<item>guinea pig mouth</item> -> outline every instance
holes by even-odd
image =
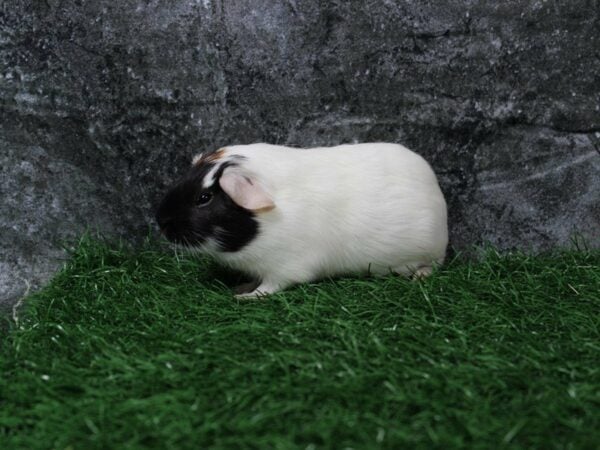
[[[199,234],[192,231],[184,232],[177,230],[170,226],[161,227],[161,232],[166,239],[170,242],[179,245],[192,247],[201,245],[205,240],[205,238]]]

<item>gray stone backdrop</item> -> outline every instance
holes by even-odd
[[[6,306],[21,294],[27,279],[37,288],[59,266],[63,247],[90,227],[132,240],[147,234],[158,195],[184,170],[192,153],[229,144],[262,141],[299,146],[369,141],[398,141],[424,155],[436,169],[449,204],[452,246],[459,248],[489,240],[502,249],[516,247],[535,250],[567,245],[574,233],[582,233],[592,243],[599,242],[600,214],[600,2],[594,0],[548,1],[236,0],[42,0],[34,1],[0,0],[0,297]]]

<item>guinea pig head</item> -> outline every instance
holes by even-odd
[[[231,252],[239,251],[256,237],[259,231],[256,215],[274,208],[272,200],[256,177],[245,172],[242,158],[205,158],[197,157],[188,173],[169,190],[160,203],[155,216],[161,231],[168,240],[174,243],[196,248],[209,247],[218,251]]]

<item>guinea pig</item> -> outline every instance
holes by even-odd
[[[213,256],[222,263],[252,276],[257,287],[241,296],[267,295],[297,284],[339,275],[368,274],[382,275],[392,273],[420,277],[430,275],[433,266],[443,263],[448,240],[446,203],[433,170],[421,156],[398,144],[374,143],[303,149],[259,143],[224,147],[216,151],[195,156],[190,171],[166,193],[157,211],[156,219],[163,234],[170,241]]]

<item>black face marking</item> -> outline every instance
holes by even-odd
[[[193,166],[189,172],[170,189],[162,200],[157,210],[156,219],[161,230],[169,241],[180,244],[191,246],[199,246],[203,244],[209,239],[213,239],[219,243],[219,249],[226,252],[234,252],[240,250],[255,238],[258,233],[258,224],[253,213],[235,204],[231,199],[220,187],[218,180],[227,166],[235,165],[235,162],[221,163],[215,174],[215,181],[211,187],[203,189],[203,180],[216,164],[208,163]]]

